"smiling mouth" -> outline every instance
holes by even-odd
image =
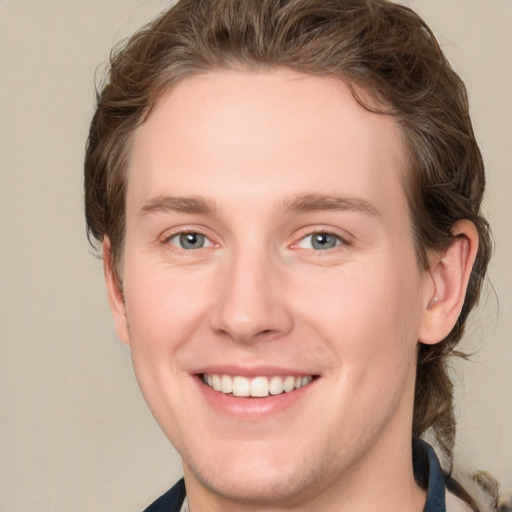
[[[252,378],[248,378],[241,376],[232,376],[224,374],[202,374],[201,376],[203,383],[212,389],[221,393],[238,397],[265,397],[279,395],[284,393],[288,393],[309,385],[316,378],[312,375],[306,376],[273,376],[269,377],[263,376],[259,376]]]

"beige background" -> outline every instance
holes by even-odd
[[[86,242],[82,209],[82,162],[84,145],[93,102],[93,78],[97,64],[106,60],[111,45],[165,7],[167,2],[160,0],[0,0],[0,496],[0,512],[138,511],[172,483],[180,473],[179,460],[145,408],[133,378],[128,350],[116,340],[105,298],[100,261],[93,257]],[[460,384],[457,400],[460,422],[458,445],[459,460],[470,467],[487,468],[512,490],[512,273],[510,259],[512,248],[512,132],[512,0],[416,0],[410,3],[428,20],[453,63],[468,84],[475,126],[488,167],[489,189],[485,208],[495,231],[497,251],[489,273],[497,296],[488,286],[485,302],[471,324],[465,346],[476,353],[472,363],[464,363],[464,374],[457,365]]]

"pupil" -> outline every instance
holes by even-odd
[[[314,236],[312,242],[313,247],[317,249],[322,249],[331,248],[336,245],[336,238],[331,235],[323,233],[319,233]]]
[[[181,235],[180,241],[183,248],[189,249],[193,249],[202,248],[204,241],[204,236],[196,233],[188,233]]]

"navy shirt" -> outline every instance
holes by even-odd
[[[443,472],[438,459],[432,447],[423,441],[419,440],[413,440],[413,466],[415,479],[419,485],[427,491],[427,497],[425,506],[423,512],[446,512],[445,491],[445,476]],[[146,512],[180,512],[181,507],[186,495],[184,480],[181,479],[169,490],[143,511]]]

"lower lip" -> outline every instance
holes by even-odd
[[[306,396],[306,395],[315,384],[317,379],[315,379],[306,386],[300,388],[289,392],[285,392],[278,395],[269,395],[266,397],[248,397],[244,398],[222,393],[214,390],[207,385],[203,383],[201,378],[197,376],[196,380],[201,391],[205,399],[210,406],[217,411],[223,414],[235,417],[239,419],[257,420],[283,412],[291,407]]]

